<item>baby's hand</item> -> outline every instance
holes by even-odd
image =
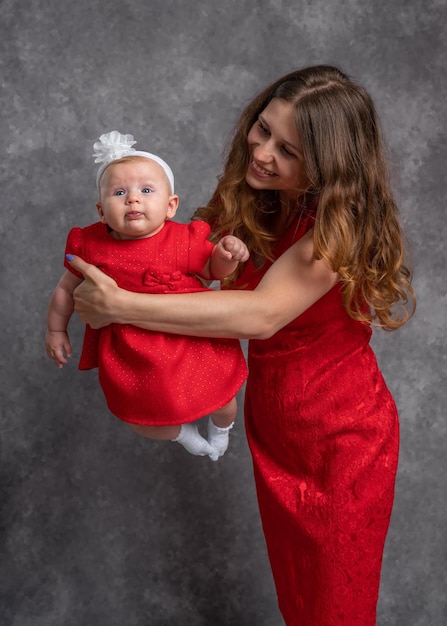
[[[226,235],[216,245],[216,252],[223,260],[235,262],[244,262],[248,260],[249,256],[249,252],[247,246],[239,238],[232,235]]]
[[[53,331],[47,330],[45,338],[45,344],[48,357],[55,361],[59,368],[62,368],[67,362],[66,357],[70,357],[72,353],[71,344],[67,331]]]

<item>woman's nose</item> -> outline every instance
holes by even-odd
[[[272,145],[271,145],[270,141],[265,141],[257,146],[254,151],[254,155],[256,159],[265,163],[269,163],[272,161],[273,155]]]

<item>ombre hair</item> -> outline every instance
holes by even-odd
[[[318,201],[314,230],[314,253],[316,259],[325,259],[333,271],[338,272],[343,284],[343,297],[346,310],[355,319],[391,330],[401,327],[415,311],[415,299],[411,284],[411,271],[405,263],[405,244],[397,207],[392,196],[378,117],[369,94],[334,66],[314,66],[289,73],[266,88],[251,101],[241,115],[216,189],[208,205],[197,210],[195,217],[208,221],[212,226],[216,240],[226,233],[231,233],[241,238],[255,257],[272,260],[277,237],[274,233],[275,207],[279,208],[276,192],[252,189],[245,181],[250,157],[247,141],[248,133],[260,114],[274,97],[292,104],[309,186],[308,193],[297,199],[297,211],[305,210],[311,199]],[[231,277],[230,283],[236,279],[236,274]]]

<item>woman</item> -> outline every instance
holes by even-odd
[[[376,112],[367,92],[334,67],[316,66],[290,73],[263,90],[243,111],[223,172],[210,204],[196,213],[211,223],[216,239],[228,231],[244,240],[252,258],[228,283],[229,291],[167,296],[150,296],[125,292],[95,268],[76,258],[72,264],[87,277],[75,294],[80,319],[97,327],[113,322],[128,323],[153,330],[202,336],[249,338],[249,373],[245,401],[246,429],[253,460],[259,505],[280,607],[287,626],[374,626],[383,548],[391,514],[398,455],[398,422],[395,404],[382,377],[369,344],[372,323],[389,331],[401,327],[412,313],[404,305],[414,303],[397,210],[390,191]]]

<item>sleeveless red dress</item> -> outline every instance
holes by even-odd
[[[125,421],[144,425],[159,426],[191,422],[222,407],[234,397],[246,379],[247,369],[239,341],[234,339],[214,339],[190,337],[144,330],[131,325],[112,324],[97,331],[86,325],[83,348],[79,365],[80,370],[98,367],[99,379],[109,408],[114,415]],[[133,240],[116,240],[110,234],[106,226],[99,222],[84,228],[73,228],[67,237],[66,253],[74,254],[95,265],[116,281],[121,288],[137,292],[170,294],[206,290],[195,274],[202,270],[214,246],[207,240],[210,230],[208,224],[197,220],[188,225],[167,221],[161,231],[152,237]],[[66,268],[82,278],[66,261]]]
[[[376,607],[383,550],[391,514],[398,458],[399,430],[395,404],[380,372],[369,344],[371,333],[369,326],[351,319],[343,307],[340,286],[336,285],[309,309],[269,339],[249,341],[249,375],[246,391],[245,415],[247,436],[252,454],[259,506],[280,608],[287,626],[373,626],[376,622]],[[313,215],[307,215],[291,226],[274,251],[276,259],[313,225]],[[237,284],[253,290],[270,264],[257,271],[250,260]]]

